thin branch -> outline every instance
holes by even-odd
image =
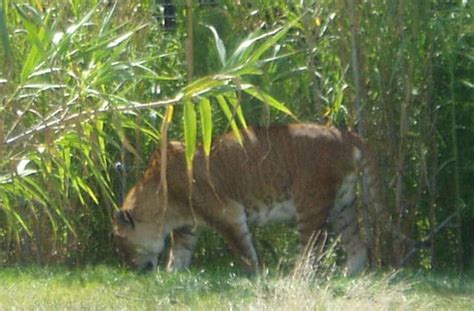
[[[21,142],[38,133],[75,121],[81,120],[86,118],[95,117],[100,114],[110,112],[116,112],[134,110],[141,110],[153,108],[164,107],[170,105],[176,105],[180,104],[184,94],[180,93],[175,97],[171,99],[146,103],[141,103],[130,101],[130,105],[126,105],[114,107],[109,105],[105,107],[90,111],[79,112],[66,117],[64,114],[62,118],[48,122],[44,122],[13,137],[4,139],[3,145],[10,145]]]
[[[76,113],[66,117],[65,113],[62,114],[61,118],[48,122],[44,122],[50,119],[60,112],[68,109],[72,106],[68,104],[63,108],[57,110],[51,115],[44,118],[41,123],[11,138],[9,132],[6,138],[3,142],[3,145],[10,145],[21,142],[35,134],[67,124],[76,121],[95,117],[99,114],[110,112],[115,112],[135,110],[141,110],[153,108],[165,107],[169,105],[180,105],[184,96],[197,97],[209,91],[209,88],[194,90],[196,83],[202,83],[201,78],[189,84],[177,95],[173,98],[165,100],[146,103],[141,103],[133,101],[126,101],[127,105],[117,106],[115,107],[108,104],[103,106],[102,108]],[[211,77],[212,79],[221,81],[226,80],[230,81],[234,79],[234,76],[226,74],[217,74]],[[248,84],[242,84],[237,87],[242,90],[253,86]],[[203,80],[205,81],[210,77],[204,77]],[[102,96],[98,93],[93,94],[97,96]],[[108,103],[108,101],[104,99],[104,103]]]
[[[454,219],[459,217],[461,212],[462,211],[456,211],[447,218],[442,222],[427,235],[418,242],[415,243],[415,244],[405,257],[401,260],[400,265],[400,266],[404,266],[411,257],[420,249],[428,243],[430,239],[431,239],[440,231],[445,227]]]

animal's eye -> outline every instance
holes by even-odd
[[[132,229],[135,228],[135,224],[130,212],[128,211],[122,210],[115,212],[114,218],[119,224],[125,227],[131,227]]]

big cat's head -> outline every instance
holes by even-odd
[[[127,196],[121,209],[115,213],[113,221],[113,233],[120,253],[127,266],[143,271],[153,269],[157,266],[158,258],[163,249],[165,237],[163,228],[154,217],[150,217],[151,213],[158,209],[158,199],[155,191],[151,191],[137,186],[132,189]],[[151,211],[149,213],[143,212],[147,210]]]

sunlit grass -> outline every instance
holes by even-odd
[[[232,268],[215,271],[192,271],[171,274],[160,272],[144,275],[140,275],[113,267],[99,266],[82,269],[50,268],[7,268],[0,271],[0,310],[17,309],[62,310],[66,309],[99,310],[189,309],[198,310],[228,310],[232,309],[255,310],[388,310],[469,310],[474,304],[474,282],[472,278],[461,282],[459,278],[447,275],[439,276],[408,272],[394,273],[367,274],[353,279],[334,276],[325,280],[318,279],[317,274],[311,281],[290,276],[265,274],[250,278],[236,274]]]

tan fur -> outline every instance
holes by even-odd
[[[141,268],[155,266],[157,256],[162,251],[164,238],[172,233],[173,244],[167,269],[171,270],[185,268],[189,265],[193,246],[195,241],[194,228],[203,225],[209,226],[222,235],[230,247],[246,268],[254,271],[258,265],[258,260],[248,227],[248,220],[263,224],[273,219],[282,220],[295,217],[303,246],[310,242],[311,238],[329,222],[336,233],[340,234],[348,259],[347,268],[349,274],[356,273],[363,268],[367,260],[367,248],[360,237],[354,202],[357,173],[357,162],[366,154],[364,144],[353,134],[332,128],[308,124],[294,124],[286,126],[249,129],[243,132],[244,141],[243,148],[232,133],[216,139],[213,145],[208,173],[203,151],[199,150],[195,155],[192,189],[189,193],[183,144],[174,142],[169,144],[167,172],[168,192],[168,203],[166,209],[162,201],[160,182],[160,151],[154,154],[143,179],[128,194],[121,211],[122,215],[114,220],[114,232],[130,264]]]

